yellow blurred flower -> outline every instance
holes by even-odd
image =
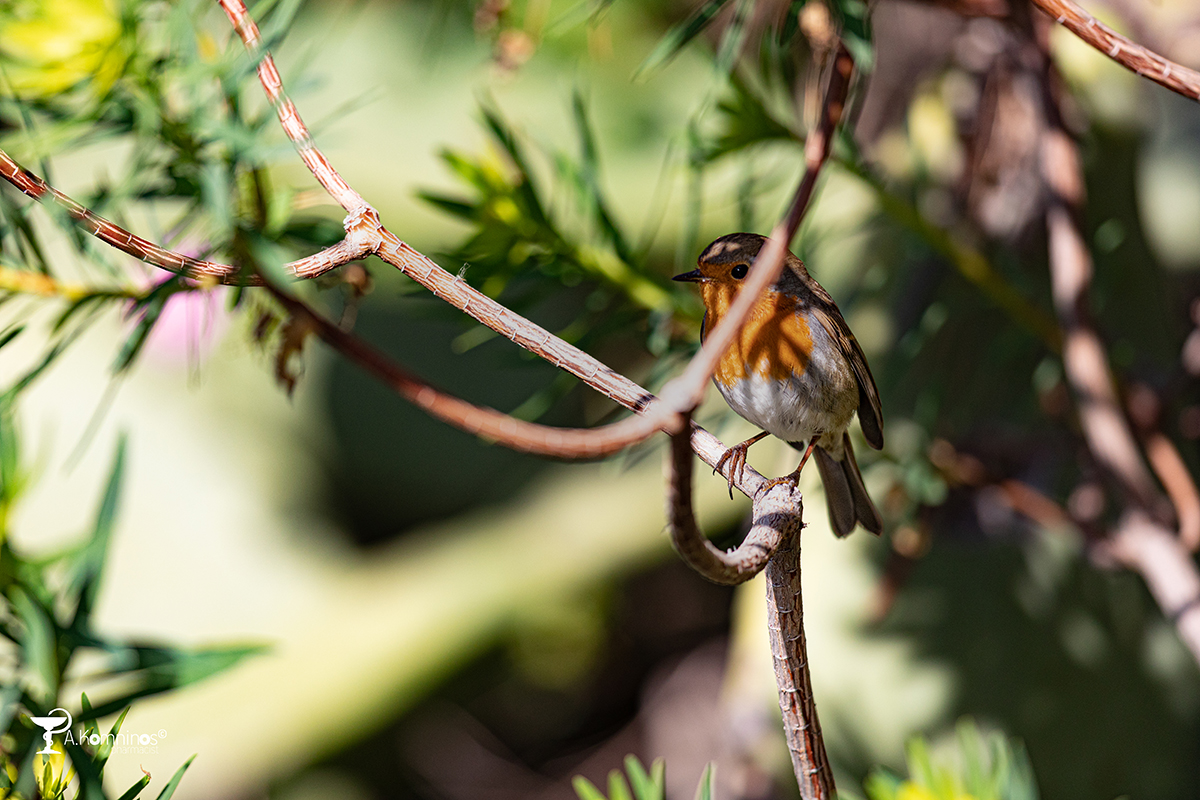
[[[895,800],[945,800],[945,798],[936,794],[928,788],[909,781],[902,784],[897,791],[895,795]],[[953,800],[976,800],[973,796],[969,794],[957,792],[953,794]]]
[[[901,785],[895,796],[895,800],[937,800],[934,794],[928,789],[911,782],[907,782]]]
[[[60,93],[89,78],[93,80],[98,91],[104,91],[117,79],[127,57],[122,46],[118,0],[18,0],[0,7],[0,65],[11,89],[24,98],[40,98]]]

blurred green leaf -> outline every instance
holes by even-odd
[[[10,601],[23,629],[21,637],[21,655],[24,667],[37,681],[37,700],[43,704],[49,703],[56,697],[61,677],[57,646],[57,633],[51,612],[23,586],[13,585],[10,589]]]
[[[110,674],[122,676],[128,682],[120,696],[99,704],[85,715],[86,719],[100,718],[124,708],[135,700],[186,686],[217,674],[234,666],[248,656],[265,652],[264,646],[238,646],[205,648],[190,650],[167,647],[140,646],[130,647],[108,646],[108,651],[116,658],[110,667]]]
[[[663,800],[665,793],[665,761],[661,758],[657,759],[652,763],[649,775],[635,755],[628,755],[625,759],[625,767],[631,783],[634,795],[637,800]]]
[[[635,77],[641,78],[656,70],[672,59],[710,24],[730,0],[707,0],[694,11],[691,16],[669,29],[635,73]]]
[[[701,776],[695,795],[695,800],[713,800],[713,788],[716,766],[715,762],[709,762]]]
[[[135,800],[150,782],[151,776],[147,774],[143,774],[143,776],[121,795],[117,800]]]
[[[602,792],[597,789],[594,784],[582,776],[575,776],[572,781],[572,785],[578,797],[582,800],[606,800]]]
[[[80,745],[65,741],[62,745],[68,758],[80,781],[78,797],[82,800],[105,800],[100,768]]]
[[[613,769],[609,772],[608,779],[609,800],[633,800],[629,785],[621,771]]]
[[[107,555],[119,503],[125,462],[126,440],[123,435],[119,440],[105,491],[90,535],[85,546],[78,551],[71,568],[70,589],[69,594],[77,598],[77,604],[69,627],[79,632],[89,631],[91,613],[94,608]]]

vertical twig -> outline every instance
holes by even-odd
[[[811,684],[803,621],[800,563],[801,545],[800,524],[786,536],[768,564],[766,572],[769,633],[785,734],[801,796],[805,800],[823,800],[835,797],[836,789],[821,730]]]
[[[768,625],[784,730],[801,796],[805,800],[831,800],[835,794],[834,780],[821,733],[811,686],[804,632],[800,572],[800,544],[803,506],[801,492],[790,482],[779,483],[755,495],[752,529],[738,548],[724,553],[709,543],[695,524],[691,505],[692,452],[685,431],[671,436],[672,446],[667,458],[669,527],[673,545],[684,560],[703,577],[724,585],[741,584],[766,568],[767,580]]]

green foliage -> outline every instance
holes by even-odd
[[[19,496],[24,476],[8,399],[0,398],[0,524],[0,634],[14,647],[15,667],[0,679],[0,729],[11,743],[0,757],[0,790],[11,789],[14,796],[32,798],[36,792],[45,798],[61,798],[77,774],[81,797],[102,798],[101,775],[132,701],[183,687],[230,668],[262,647],[242,646],[189,649],[112,638],[95,628],[92,619],[115,526],[125,471],[125,443],[119,444],[93,524],[80,542],[50,555],[26,556],[9,542],[6,513]],[[103,700],[94,704],[85,693],[73,720],[83,725],[80,741],[63,741],[71,769],[61,756],[43,758],[35,752],[42,746],[42,730],[29,723],[26,717],[44,715],[64,704],[63,690],[75,658],[88,651],[101,656],[89,680],[101,687]],[[170,798],[189,763],[183,765],[158,796],[160,800]],[[121,712],[107,736],[100,736],[95,720]],[[123,798],[134,798],[150,783],[147,776],[124,793]]]
[[[1039,795],[1031,767],[1023,747],[1019,741],[1009,739],[1000,732],[983,733],[972,719],[965,718],[959,722],[957,733],[957,763],[953,768],[935,764],[927,740],[917,737],[910,741],[907,748],[908,779],[904,779],[882,768],[876,770],[869,775],[864,785],[868,800],[1037,800]]]
[[[462,265],[462,277],[492,297],[500,297],[513,308],[526,312],[550,301],[563,309],[563,287],[578,287],[585,291],[573,319],[554,333],[584,348],[629,328],[645,330],[652,350],[661,355],[672,318],[690,302],[683,293],[669,288],[662,271],[653,266],[646,247],[635,248],[612,211],[600,184],[600,157],[583,97],[576,93],[572,104],[579,154],[540,153],[553,168],[553,191],[541,187],[526,140],[496,108],[483,108],[483,122],[498,150],[499,160],[490,155],[472,156],[450,151],[442,153],[445,162],[470,192],[463,197],[424,191],[422,198],[474,227],[468,239],[444,257]],[[566,196],[566,202],[555,205],[546,200],[547,196]]]
[[[108,176],[76,200],[98,214],[120,222],[135,206],[165,218],[164,226],[146,237],[191,256],[216,259],[248,268],[260,261],[283,263],[331,244],[341,237],[340,226],[293,211],[293,191],[273,185],[269,170],[278,160],[295,158],[291,146],[279,131],[274,110],[261,100],[253,62],[236,36],[222,48],[227,24],[211,5],[194,0],[177,3],[129,0],[121,8],[111,52],[120,52],[117,68],[98,74],[69,64],[48,75],[56,81],[76,76],[67,86],[0,81],[0,147],[53,183],[50,158],[105,142],[128,145],[129,158],[107,165]],[[83,231],[65,212],[49,203],[37,205],[10,188],[0,191],[0,302],[30,293],[55,300],[61,305],[40,358],[4,390],[16,395],[31,384],[104,314],[118,311],[133,321],[112,365],[117,376],[134,364],[149,335],[176,294],[208,290],[211,286],[176,277],[142,288],[137,277],[119,265],[128,260]],[[262,4],[257,10],[266,44],[278,44],[299,6],[298,0]],[[60,277],[68,271],[48,257],[47,236],[72,243],[86,279],[85,285],[65,285]],[[0,348],[37,327],[25,324],[45,301],[33,304],[8,303],[12,312],[0,334]],[[68,6],[48,0],[30,0],[54,24]],[[0,69],[15,70],[13,56],[0,48]],[[0,28],[13,22],[0,11]],[[38,214],[52,225],[39,224]]]
[[[573,779],[572,784],[580,800],[662,800],[665,796],[665,762],[661,759],[655,759],[648,773],[636,756],[628,755],[625,759],[625,774],[617,770],[612,770],[608,777],[608,797],[583,776],[577,776]],[[709,764],[700,783],[702,788],[706,780],[711,783],[710,775],[713,767]],[[703,800],[711,800],[706,796]],[[697,797],[701,797],[699,791]]]

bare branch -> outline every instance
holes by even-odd
[[[0,175],[31,198],[44,202],[48,201],[62,209],[83,228],[98,239],[133,257],[174,273],[181,274],[202,281],[206,280],[235,285],[257,285],[261,283],[257,276],[241,275],[238,267],[193,258],[161,247],[128,231],[84,207],[65,194],[50,186],[41,178],[20,166],[4,151],[0,149]],[[319,253],[285,265],[284,269],[298,278],[306,279],[316,277],[348,262],[364,257],[369,251],[364,243],[347,239]]]
[[[473,418],[471,409],[498,414],[462,401],[438,403],[436,416],[505,445],[532,452],[545,445],[545,454],[563,458],[590,458],[645,439],[656,430],[678,431],[679,417],[672,406],[664,406],[646,389],[454,277],[384,228],[371,206],[362,206],[345,217],[346,238],[327,250],[283,267],[299,278],[312,277],[373,252],[440,297],[515,342],[572,374],[628,409],[650,417],[648,422],[624,420],[620,428],[589,429],[559,439],[564,430],[541,425],[541,433],[523,426],[532,425],[509,417],[511,427],[498,419]],[[102,218],[16,164],[7,154],[0,150],[0,175],[34,199],[49,200],[64,209],[92,235],[128,254],[166,270],[198,278],[238,284],[263,285],[263,279],[256,275],[242,275],[239,267],[194,259],[151,243]],[[713,434],[693,425],[693,446],[704,461],[714,467],[727,449]],[[748,467],[734,485],[751,497],[766,480]],[[516,438],[510,443],[507,438],[514,430]]]
[[[801,535],[797,504],[794,532],[786,536],[767,567],[768,626],[785,735],[801,797],[805,800],[832,800],[836,795],[834,777],[825,748],[812,690],[804,629],[800,564]]]
[[[275,108],[284,132],[295,145],[300,156],[321,185],[348,212],[353,212],[368,205],[363,197],[348,185],[316,146],[294,104],[284,91],[281,78],[271,55],[262,49],[260,32],[242,0],[218,0],[237,33],[253,57],[258,59],[257,73],[269,100]]]
[[[1200,73],[1171,61],[1121,35],[1085,11],[1071,0],[1032,0],[1036,6],[1085,42],[1128,69],[1192,100],[1200,100]]]
[[[1055,92],[1059,80],[1049,56],[1043,52],[1045,70],[1042,89],[1047,121],[1042,147],[1042,171],[1050,193],[1047,214],[1051,278],[1055,306],[1064,334],[1063,360],[1065,374],[1075,396],[1082,430],[1092,455],[1123,492],[1129,507],[1121,524],[1109,539],[1109,551],[1124,564],[1142,575],[1166,615],[1174,621],[1181,637],[1200,663],[1200,571],[1177,537],[1155,518],[1163,502],[1138,449],[1138,443],[1117,397],[1115,378],[1091,315],[1088,294],[1094,268],[1078,218],[1085,197],[1078,148],[1065,128]]]

